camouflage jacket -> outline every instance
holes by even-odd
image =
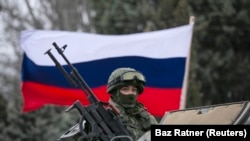
[[[133,139],[136,140],[143,135],[146,131],[150,130],[151,123],[152,124],[158,124],[158,123],[154,116],[152,115],[147,111],[142,103],[138,103],[137,110],[131,111],[131,110],[129,111],[111,99],[108,102],[119,109],[120,115],[121,118],[129,132],[130,132]]]

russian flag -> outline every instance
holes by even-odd
[[[162,117],[166,111],[181,109],[181,105],[184,101],[183,94],[185,78],[187,74],[186,69],[188,61],[192,37],[193,28],[193,24],[182,26],[164,30],[124,35],[104,35],[89,33],[62,31],[32,30],[26,30],[21,32],[20,37],[20,45],[23,50],[22,73],[22,85],[21,89],[23,98],[23,112],[30,112],[39,109],[48,104],[64,106],[68,106],[79,100],[85,105],[89,104],[85,94],[80,88],[75,88],[71,86],[61,72],[56,68],[54,63],[49,56],[44,54],[48,49],[52,49],[52,53],[63,66],[67,70],[69,70],[67,64],[54,48],[52,44],[54,42],[61,47],[67,45],[64,54],[68,59],[76,68],[100,101],[108,102],[109,96],[106,92],[108,77],[114,69],[121,67],[132,67],[144,74],[147,80],[144,93],[139,96],[139,101],[141,101],[153,115]]]

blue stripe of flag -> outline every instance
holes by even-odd
[[[136,69],[142,72],[145,76],[147,81],[146,86],[150,87],[165,88],[181,88],[182,86],[184,76],[185,64],[186,58],[182,57],[177,58],[157,59],[148,58],[144,57],[130,56],[121,57],[98,60],[88,62],[80,63],[73,64],[78,70],[81,75],[85,80],[91,88],[98,87],[102,86],[107,84],[108,78],[111,72],[115,69],[121,67],[131,67]],[[22,68],[22,81],[31,81],[49,85],[70,88],[72,87],[66,80],[65,78],[57,68],[53,66],[39,66],[35,64],[24,54]],[[68,71],[70,69],[66,66],[62,66]]]

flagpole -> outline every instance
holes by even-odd
[[[183,85],[181,94],[181,98],[180,109],[184,109],[186,108],[187,94],[188,83],[189,71],[190,61],[191,53],[192,41],[192,37],[191,35],[191,39],[188,55],[186,61],[185,71]],[[194,16],[190,16],[189,20],[189,24],[190,24],[194,25],[195,21],[195,17]],[[193,33],[192,34],[193,36]]]

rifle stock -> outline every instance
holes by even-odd
[[[111,108],[107,108],[107,106],[104,106],[104,102],[100,102],[82,77],[79,73],[77,69],[71,64],[67,58],[63,53],[68,45],[64,45],[61,49],[54,41],[53,45],[57,51],[62,57],[65,60],[71,71],[70,74],[64,69],[51,52],[51,49],[50,49],[44,53],[48,54],[57,67],[69,82],[69,83],[75,87],[80,87],[84,93],[87,97],[90,103],[91,104],[87,106],[83,106],[78,100],[65,111],[69,111],[76,108],[80,112],[81,116],[78,126],[74,126],[68,131],[59,138],[61,140],[68,138],[74,138],[73,136],[77,133],[72,130],[77,130],[78,136],[80,133],[80,138],[90,140],[95,137],[103,141],[108,141],[112,140],[119,141],[132,141],[130,134],[124,125],[121,119],[117,113],[119,113],[115,107],[109,106]],[[91,131],[86,132],[83,126],[85,126],[85,122],[91,127]],[[71,135],[68,134],[73,134]]]

